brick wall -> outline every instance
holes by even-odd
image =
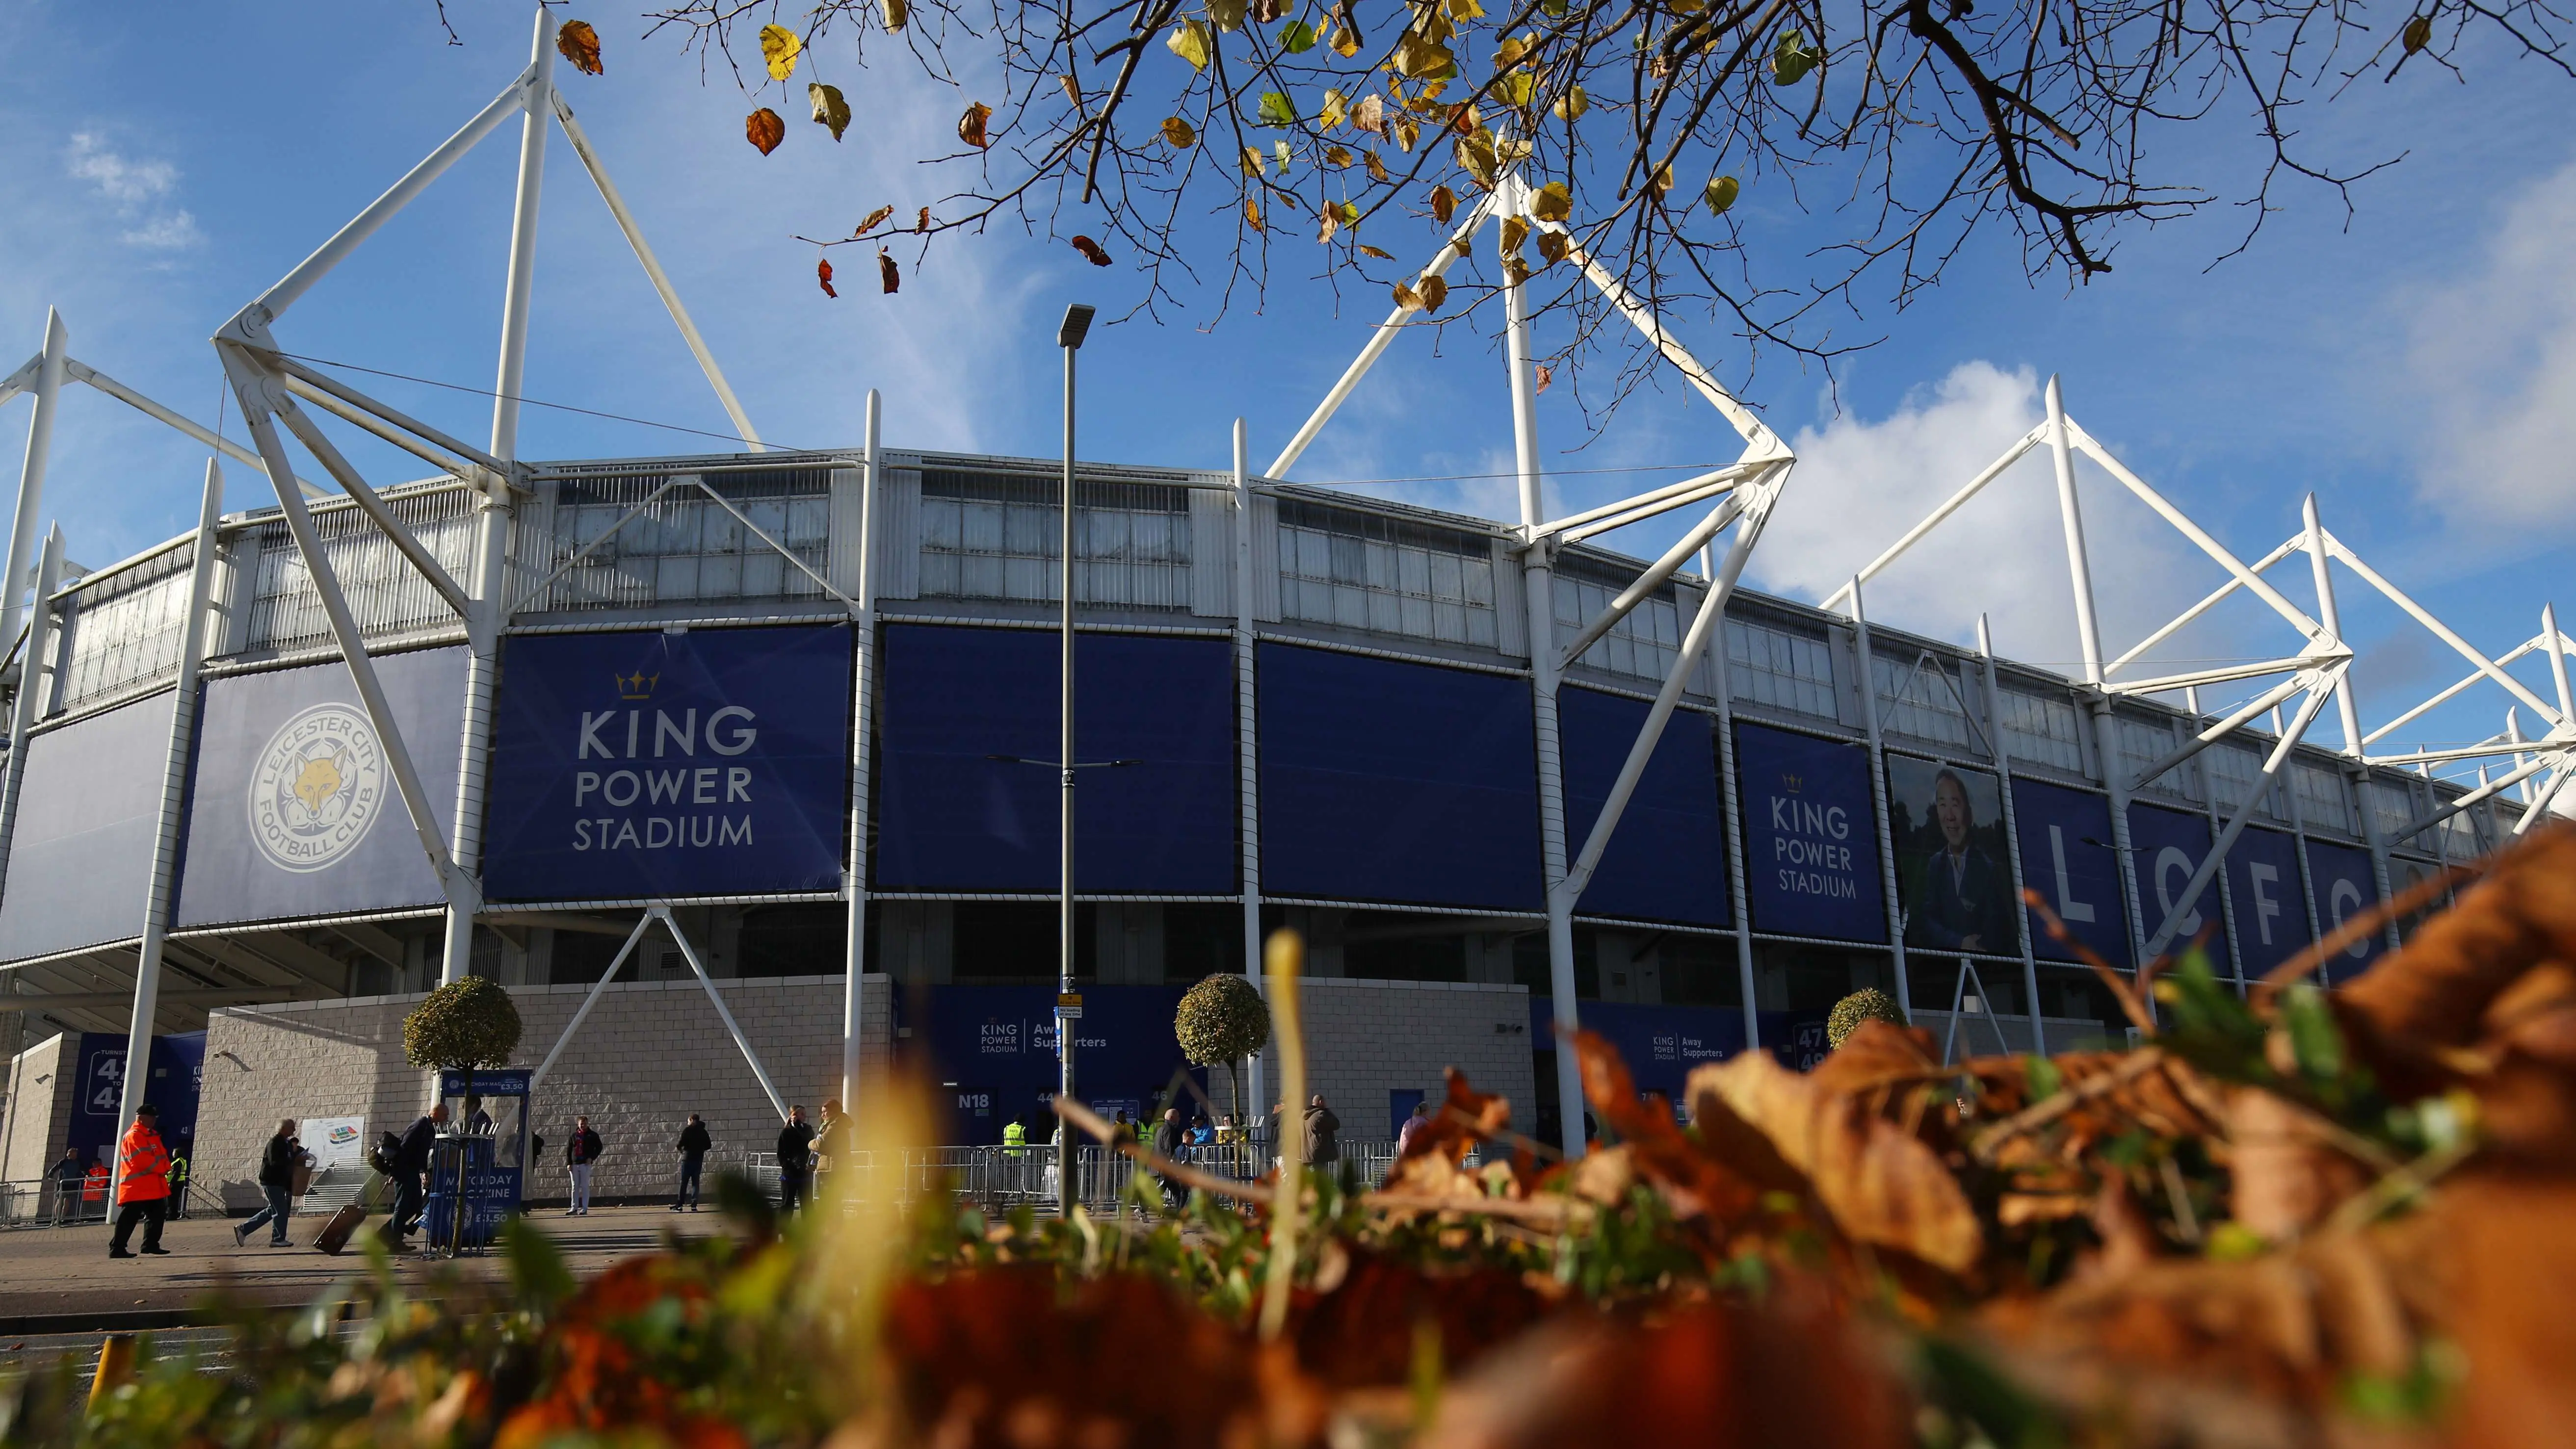
[[[717,1145],[709,1166],[719,1169],[774,1147],[779,1118],[697,980],[610,985],[540,1087],[533,1111],[547,1150],[527,1192],[533,1201],[561,1200],[568,1186],[560,1155],[573,1115],[586,1113],[607,1147],[593,1180],[600,1198],[670,1193],[676,1178],[675,1138],[688,1112],[702,1113]],[[248,1210],[260,1201],[254,1180],[258,1152],[280,1118],[363,1114],[365,1141],[407,1126],[426,1106],[427,1075],[403,1063],[401,1020],[422,998],[412,994],[218,1010],[210,1015],[195,1168],[197,1180],[233,1208]],[[814,977],[719,980],[726,1001],[781,1095],[816,1116],[822,1099],[838,1094],[844,978]],[[515,1066],[535,1066],[554,1045],[590,986],[509,987],[525,1027]],[[870,1062],[886,1062],[891,1039],[891,978],[869,974],[863,988],[863,1055]]]
[[[1521,986],[1474,983],[1424,983],[1355,978],[1307,978],[1301,983],[1310,1093],[1323,1092],[1352,1140],[1389,1136],[1389,1092],[1416,1089],[1437,1103],[1443,1090],[1443,1069],[1455,1064],[1480,1091],[1500,1092],[1516,1106],[1515,1123],[1527,1131],[1535,1107],[1527,989]],[[1276,1043],[1264,1053],[1264,1076],[1274,1097],[1281,1088]]]

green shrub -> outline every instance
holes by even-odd
[[[1903,1028],[1909,1024],[1899,1004],[1887,994],[1874,988],[1867,988],[1844,997],[1832,1008],[1827,1021],[1827,1038],[1830,1049],[1839,1049],[1864,1020],[1878,1019]]]

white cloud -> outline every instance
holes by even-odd
[[[128,245],[159,251],[185,250],[203,245],[206,239],[191,211],[162,205],[176,190],[180,172],[168,161],[134,159],[117,151],[106,138],[96,132],[75,132],[65,152],[65,171],[76,180],[88,182],[98,197],[109,203],[118,219],[133,223],[119,234]]]
[[[1800,460],[1749,567],[1761,588],[1814,600],[1829,595],[2042,419],[2041,380],[2026,366],[2009,372],[1978,359],[1957,365],[1940,382],[1911,391],[1894,412],[1874,422],[1847,413],[1819,428],[1802,428],[1792,442]],[[1864,591],[1870,617],[1911,632],[1972,643],[1979,612],[1990,615],[1999,653],[2075,674],[2080,655],[2060,516],[2046,449],[2024,457],[1871,582]],[[2182,552],[2152,521],[2141,527],[2097,486],[2083,491],[2089,555],[2104,638],[2112,653],[2174,613],[2192,575]]]
[[[2508,208],[2473,271],[2417,299],[2411,309],[2406,365],[2425,400],[2424,426],[2419,429],[2419,495],[2462,534],[2475,530],[2480,551],[2535,549],[2561,541],[2576,519],[2576,318],[2576,273],[2567,266],[2567,239],[2576,233],[2576,162],[2530,187]]]

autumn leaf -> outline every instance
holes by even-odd
[[[1059,83],[1068,97],[1069,102],[1079,110],[1084,104],[1079,84],[1075,77],[1068,73],[1059,76]]]
[[[1356,249],[1361,253],[1376,259],[1385,260],[1393,260],[1392,254],[1378,247],[1364,243],[1359,243]]]
[[[1571,207],[1570,187],[1564,182],[1551,182],[1539,189],[1532,197],[1531,216],[1540,221],[1563,223],[1570,219]]]
[[[1659,197],[1669,193],[1675,184],[1675,178],[1670,162],[1658,166],[1650,178],[1650,185]]]
[[[1535,386],[1534,394],[1543,394],[1553,382],[1553,368],[1547,365],[1541,364],[1534,367]]]
[[[1390,179],[1388,171],[1375,151],[1364,151],[1361,158],[1372,181],[1386,184]]]
[[[593,76],[604,74],[604,64],[600,40],[594,28],[587,21],[567,20],[559,29],[556,44],[559,53],[579,71]]]
[[[1579,84],[1570,86],[1556,101],[1552,107],[1552,112],[1558,119],[1570,122],[1577,120],[1588,110],[1588,98],[1583,87]]]
[[[1211,37],[1206,27],[1196,19],[1183,19],[1166,40],[1167,49],[1190,64],[1195,71],[1205,69],[1211,56]]]
[[[1284,177],[1290,171],[1293,155],[1289,142],[1283,139],[1274,143],[1273,154],[1279,174]]]
[[[979,101],[969,105],[957,124],[957,134],[962,142],[980,149],[987,149],[990,144],[986,128],[992,113],[992,107]]]
[[[1301,54],[1318,44],[1318,37],[1313,27],[1301,21],[1291,21],[1280,30],[1279,39],[1284,50],[1290,54]]]
[[[783,81],[789,79],[795,69],[803,47],[795,33],[775,24],[763,25],[759,33],[759,40],[769,76],[774,80]]]
[[[1530,273],[1530,269],[1525,261],[1517,256],[1505,256],[1502,262],[1502,269],[1507,285],[1516,287],[1522,285],[1527,279]]]
[[[1112,265],[1111,258],[1097,241],[1085,235],[1077,235],[1071,238],[1071,244],[1076,251],[1095,266],[1106,267]]]
[[[818,259],[817,271],[818,283],[827,297],[837,298],[837,293],[832,284],[834,272],[828,257]]]
[[[1242,172],[1249,177],[1259,177],[1263,170],[1263,158],[1260,152],[1252,147],[1244,146],[1240,160]]]
[[[1409,118],[1402,118],[1392,123],[1391,129],[1399,147],[1403,152],[1409,153],[1415,148],[1419,134],[1419,125]]]
[[[820,83],[810,83],[808,88],[813,120],[829,129],[836,142],[840,141],[851,120],[851,113],[843,94],[836,86]]]
[[[1453,54],[1444,46],[1408,30],[1399,40],[1393,63],[1397,74],[1410,78],[1445,78],[1457,74]]]
[[[1346,59],[1356,57],[1364,43],[1359,31],[1345,21],[1335,26],[1328,43],[1334,52]]]
[[[931,223],[930,208],[925,206],[920,208],[914,230],[918,234],[926,234],[930,229]]]
[[[785,130],[783,119],[770,109],[762,106],[746,118],[745,130],[748,141],[764,155],[770,154],[784,140]]]
[[[1336,145],[1327,148],[1324,154],[1324,161],[1327,166],[1337,169],[1347,168],[1353,162],[1353,156],[1347,148]]]
[[[1329,130],[1341,126],[1347,118],[1347,100],[1340,90],[1329,88],[1324,93],[1318,115],[1318,124],[1321,129]]]
[[[881,250],[878,255],[878,260],[882,289],[885,294],[894,294],[899,291],[900,281],[900,272],[896,262],[889,254]]]
[[[1219,32],[1232,32],[1241,26],[1246,16],[1246,0],[1209,0],[1207,10],[1210,21]]]
[[[1493,60],[1494,68],[1498,71],[1505,70],[1517,64],[1529,50],[1531,44],[1521,37],[1507,37],[1496,48]]]
[[[881,9],[887,29],[891,32],[900,32],[908,22],[908,0],[881,0]]]
[[[1495,89],[1499,97],[1515,107],[1527,108],[1535,98],[1537,77],[1528,71],[1517,71],[1503,78]]]
[[[1505,217],[1501,225],[1499,239],[1502,253],[1508,257],[1516,255],[1525,243],[1529,232],[1529,225],[1521,217]]]
[[[1571,240],[1562,232],[1544,231],[1538,236],[1537,247],[1544,262],[1550,264],[1563,260],[1571,248]]]
[[[1430,193],[1429,202],[1435,221],[1443,225],[1448,224],[1454,214],[1456,201],[1454,193],[1445,185],[1438,185]]]
[[[867,215],[854,231],[851,239],[855,240],[865,235],[892,215],[895,209],[891,204],[880,207]]]
[[[1275,127],[1293,127],[1297,121],[1296,109],[1288,96],[1282,92],[1272,91],[1262,93],[1258,104],[1257,117],[1259,124]]]
[[[2410,55],[2420,52],[2429,45],[2432,25],[2431,17],[2419,13],[2406,22],[2401,32],[2402,45],[2405,54]]]
[[[1196,139],[1196,133],[1193,127],[1181,117],[1173,116],[1165,118],[1160,127],[1160,134],[1165,141],[1177,149],[1185,149],[1193,145]]]
[[[1391,288],[1391,295],[1399,308],[1407,311],[1422,310],[1424,306],[1423,299],[1410,287],[1399,282]]]
[[[1784,86],[1794,84],[1822,64],[1823,55],[1807,45],[1802,31],[1792,29],[1782,36],[1770,60],[1770,71],[1774,84]]]
[[[1318,244],[1328,244],[1342,228],[1342,218],[1337,208],[1327,205],[1321,211],[1317,238]]]
[[[1722,215],[1731,208],[1740,193],[1739,179],[1730,175],[1713,178],[1704,189],[1704,200],[1712,215]]]
[[[1490,189],[1498,178],[1500,162],[1491,132],[1481,131],[1453,142],[1453,158],[1480,186]]]
[[[1425,275],[1420,279],[1418,290],[1425,310],[1436,313],[1444,302],[1448,290],[1444,279],[1436,275]]]
[[[1264,231],[1262,213],[1256,198],[1246,196],[1243,205],[1243,214],[1247,223],[1254,232]]]
[[[1385,107],[1383,98],[1374,92],[1365,97],[1350,112],[1349,121],[1358,130],[1383,136],[1385,132]]]

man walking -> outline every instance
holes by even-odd
[[[264,1148],[256,1178],[266,1201],[265,1207],[232,1230],[237,1247],[245,1243],[249,1235],[265,1222],[270,1228],[269,1247],[288,1247],[287,1220],[292,1211],[292,1185],[295,1171],[305,1154],[296,1136],[297,1123],[285,1118]]]
[[[55,1194],[54,1220],[55,1226],[62,1226],[76,1219],[85,1170],[78,1149],[67,1147],[63,1158],[55,1166],[50,1175]]]
[[[698,1211],[702,1195],[702,1162],[712,1146],[711,1137],[699,1114],[692,1112],[689,1116],[677,1143],[680,1160],[679,1190],[671,1211]]]
[[[143,1254],[166,1255],[168,1250],[160,1246],[169,1189],[170,1156],[157,1131],[157,1109],[148,1103],[138,1109],[137,1116],[118,1146],[117,1217],[109,1254],[112,1259],[134,1257],[128,1246],[136,1222],[144,1223]]]
[[[789,1120],[779,1135],[776,1151],[780,1177],[781,1213],[794,1213],[806,1202],[810,1194],[815,1128],[806,1121],[804,1107],[792,1106]]]
[[[425,1175],[430,1167],[436,1139],[450,1114],[442,1101],[408,1127],[400,1139],[393,1161],[393,1177],[398,1190],[393,1215],[385,1231],[388,1247],[400,1251],[403,1237],[418,1229],[426,1204]]]
[[[1327,1105],[1324,1096],[1319,1093],[1312,1097],[1304,1118],[1303,1131],[1304,1160],[1308,1166],[1331,1167],[1339,1160],[1338,1141],[1339,1119]]]
[[[1177,1161],[1184,1155],[1188,1135],[1177,1107],[1167,1107],[1152,1133],[1151,1150],[1164,1159]],[[1183,1196],[1179,1183],[1170,1176],[1157,1174],[1166,1206],[1176,1205]]]
[[[570,1202],[565,1216],[589,1215],[593,1166],[603,1152],[602,1138],[590,1127],[587,1116],[577,1115],[567,1143],[567,1162],[571,1185]]]

